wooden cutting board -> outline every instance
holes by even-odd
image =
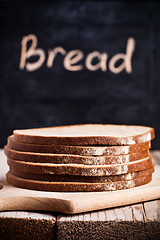
[[[122,190],[118,191],[109,192],[71,193],[49,192],[43,192],[39,191],[27,190],[15,187],[8,184],[5,179],[5,175],[8,170],[6,162],[6,158],[2,150],[0,152],[0,159],[1,163],[0,174],[0,211],[11,210],[30,210],[53,211],[67,213],[72,214],[102,209],[119,206],[131,204],[146,201],[160,198],[160,165],[155,165],[155,171],[152,182],[144,186],[137,187],[133,189]],[[3,187],[1,190],[1,186]]]

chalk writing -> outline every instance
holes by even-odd
[[[85,56],[82,50],[76,49],[67,52],[63,47],[59,46],[49,50],[47,55],[44,50],[40,48],[37,48],[38,41],[36,36],[34,34],[30,34],[23,37],[21,44],[21,55],[19,68],[22,70],[25,69],[30,72],[39,69],[43,65],[46,59],[46,65],[48,68],[52,68],[57,55],[60,54],[64,57],[63,60],[63,65],[66,70],[71,71],[81,71],[85,67],[90,71],[95,71],[100,70],[106,73],[107,69],[116,74],[121,73],[124,69],[128,74],[132,74],[132,59],[133,53],[135,49],[135,39],[131,37],[127,39],[126,49],[126,53],[119,53],[113,56],[109,59],[108,53],[104,52],[93,51]],[[34,62],[29,62],[29,58],[34,56],[38,56],[38,60]],[[81,59],[85,59],[84,65],[79,63]],[[27,44],[31,41],[31,46],[27,49]],[[96,64],[92,64],[94,59],[98,59],[97,60]],[[117,62],[121,59],[121,63],[117,66]]]

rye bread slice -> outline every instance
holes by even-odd
[[[76,146],[56,145],[52,145],[54,144],[48,145],[28,144],[26,143],[16,142],[13,135],[8,137],[8,141],[7,144],[9,148],[15,150],[25,152],[45,153],[62,154],[80,155],[85,156],[90,156],[111,155],[120,155],[129,154],[135,152],[143,151],[151,148],[151,141],[131,145],[125,146]]]
[[[94,177],[90,176],[78,176],[68,175],[46,174],[30,173],[26,172],[22,172],[18,171],[13,168],[10,168],[10,173],[15,176],[18,177],[31,180],[45,181],[54,182],[77,182],[96,183],[102,183],[120,181],[126,181],[141,177],[150,175],[151,174],[154,172],[154,166],[151,166],[153,167],[144,170],[130,173],[118,175],[104,176],[96,177],[95,175]]]
[[[17,187],[43,191],[62,192],[85,192],[106,191],[110,191],[126,189],[135,187],[143,185],[149,183],[152,179],[152,175],[142,177],[127,181],[112,182],[106,183],[84,183],[62,182],[64,183],[58,182],[49,182],[41,181],[29,180],[21,178],[14,176],[9,172],[6,174],[6,178],[8,183]]]
[[[72,155],[66,154],[53,154],[37,153],[23,152],[17,151],[10,149],[6,146],[5,145],[4,149],[6,156],[9,158],[22,161],[40,163],[44,163],[65,164],[74,164],[95,165],[101,165],[116,164],[120,164],[138,160],[149,156],[149,150],[141,151],[143,152],[137,152],[125,155],[109,156],[98,156],[94,157],[88,156]]]
[[[102,176],[117,175],[124,174],[132,172],[139,171],[149,168],[151,168],[153,164],[152,161],[152,157],[147,157],[147,158],[128,163],[124,164],[106,165],[93,165],[73,164],[58,164],[44,163],[40,163],[24,162],[11,159],[8,158],[7,161],[8,165],[12,168],[13,168],[17,171],[46,174],[58,174],[88,176]]]
[[[154,137],[154,129],[149,127],[140,126],[120,125],[94,124],[83,124],[85,125],[80,125],[62,126],[58,127],[40,128],[34,129],[18,130],[14,130],[14,135],[15,141],[24,143],[41,144],[69,145],[130,145],[138,143],[143,142],[151,141]]]

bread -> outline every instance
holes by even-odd
[[[125,174],[118,175],[104,176],[98,176],[100,177],[94,176],[86,176],[68,175],[58,174],[60,175],[54,174],[41,174],[36,173],[22,172],[11,167],[10,169],[10,173],[15,176],[18,177],[26,179],[42,181],[57,182],[77,182],[96,183],[114,182],[117,181],[126,181],[141,177],[150,175],[151,174],[154,172],[154,166],[151,166],[153,167],[141,171],[133,172]]]
[[[49,182],[41,181],[29,180],[13,176],[9,171],[6,176],[8,183],[17,187],[30,189],[44,191],[50,191],[59,192],[57,191],[64,192],[82,192],[82,191],[86,192],[93,191],[91,192],[98,191],[110,191],[124,189],[131,188],[143,185],[149,183],[152,179],[152,175],[150,175],[142,177],[127,181],[112,182],[106,183],[91,183],[63,182]]]
[[[118,164],[125,163],[137,160],[148,157],[149,155],[149,151],[147,150],[141,152],[137,152],[125,155],[111,156],[98,156],[94,157],[88,156],[72,155],[66,154],[53,154],[37,153],[23,152],[17,151],[10,149],[6,146],[5,146],[4,150],[7,157],[13,159],[27,162],[44,163],[64,164],[68,164],[72,163],[76,164],[93,165],[99,165]]]
[[[125,146],[76,146],[56,145],[52,145],[54,144],[48,145],[28,144],[26,143],[16,142],[13,135],[8,137],[8,139],[7,146],[11,149],[24,152],[48,153],[59,154],[65,154],[78,155],[87,156],[114,155],[118,155],[129,154],[135,152],[143,151],[151,148],[151,143],[150,141],[142,143]]]
[[[88,124],[83,125],[63,126],[59,127],[39,128],[35,129],[19,130],[14,130],[14,137],[15,141],[24,143],[41,144],[69,145],[130,145],[143,142],[151,141],[154,137],[154,129],[149,127],[139,126],[116,125]]]
[[[13,168],[17,171],[46,174],[58,174],[88,176],[102,176],[117,175],[124,174],[136,171],[140,171],[149,168],[151,168],[153,164],[152,159],[149,155],[149,157],[143,159],[128,163],[124,164],[102,165],[93,165],[73,164],[58,164],[36,163],[13,160],[8,158],[7,161],[8,165],[12,168]]]
[[[8,183],[18,187],[37,190],[46,191],[78,192],[81,191],[110,191],[130,188],[143,185],[151,181],[154,168],[151,155],[149,157],[149,150],[151,146],[151,141],[154,137],[154,129],[149,127],[140,126],[95,124],[86,124],[80,125],[55,127],[20,130],[14,130],[13,135],[8,138],[8,143],[5,147],[5,152],[10,170],[6,175]]]

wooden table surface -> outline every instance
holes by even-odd
[[[81,214],[72,215],[68,215],[56,213],[14,211],[0,212],[0,240],[12,240],[16,239],[19,240],[23,239],[32,240],[46,239],[48,240],[55,239],[62,240],[77,239],[96,240],[104,239],[115,240],[119,239],[136,240],[150,240],[148,239],[156,240],[160,239],[160,199],[157,200],[121,207]],[[160,164],[160,151],[153,151],[152,149],[151,154],[157,164]]]

